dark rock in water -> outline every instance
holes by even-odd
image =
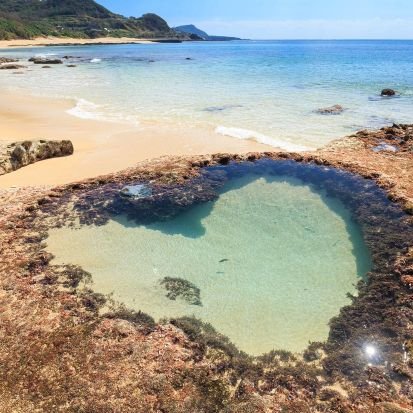
[[[193,305],[202,306],[200,295],[200,289],[190,282],[180,278],[176,278],[166,277],[161,280],[160,284],[165,287],[168,292],[166,296],[168,298],[171,300],[176,300],[177,298],[181,298],[189,304]]]
[[[381,92],[381,96],[394,96],[396,95],[396,91],[392,89],[383,89]]]
[[[17,64],[4,64],[0,66],[0,70],[14,70],[24,68],[26,68],[26,66]]]
[[[125,187],[121,189],[120,194],[125,197],[133,198],[137,199],[138,198],[144,198],[148,197],[152,195],[152,189],[146,185],[144,184],[136,184],[138,185],[125,186]]]
[[[317,113],[327,115],[334,115],[341,114],[344,110],[344,108],[340,105],[334,105],[334,106],[323,108],[318,109],[317,112]]]
[[[33,62],[35,64],[63,64],[63,61],[60,59],[54,59],[42,57],[33,57],[28,60],[29,62]]]
[[[194,60],[192,58],[188,57],[184,60]]]
[[[46,65],[41,67],[44,69],[47,69],[52,67],[50,66]]]
[[[77,65],[71,64],[66,66],[69,68],[73,68],[77,67]]]

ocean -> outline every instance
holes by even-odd
[[[199,42],[175,44],[101,45],[3,50],[1,55],[27,58],[37,55],[74,56],[66,61],[78,65],[74,68],[59,65],[47,70],[35,65],[22,76],[4,70],[0,77],[0,87],[4,90],[18,90],[36,95],[73,98],[78,103],[68,112],[74,116],[137,124],[143,127],[159,123],[170,128],[190,126],[239,139],[249,139],[287,150],[302,150],[319,148],[334,139],[364,128],[375,128],[394,123],[411,123],[413,118],[413,41],[238,41],[234,42]],[[344,106],[344,113],[337,115],[325,115],[318,113],[318,109],[338,104]],[[381,98],[380,93],[383,88],[393,88],[400,94],[393,98]]]

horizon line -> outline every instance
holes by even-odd
[[[413,37],[411,38],[239,38],[239,40],[232,40],[232,42],[241,41],[413,41]],[[209,42],[218,42],[212,40]],[[203,41],[208,41],[207,39]]]

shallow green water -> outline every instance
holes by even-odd
[[[56,256],[54,263],[75,263],[92,273],[96,292],[113,293],[115,299],[151,315],[156,319],[186,315],[194,315],[212,324],[217,330],[226,335],[241,349],[252,354],[259,354],[275,349],[302,351],[310,341],[323,341],[328,337],[328,321],[338,313],[340,308],[350,302],[346,293],[356,293],[355,283],[370,269],[370,259],[359,228],[351,219],[342,203],[314,191],[299,180],[288,178],[246,176],[229,182],[216,202],[197,206],[171,221],[142,226],[138,226],[120,218],[100,227],[84,226],[80,229],[54,229],[49,232],[48,250]],[[195,284],[201,291],[202,306],[190,305],[181,300],[172,301],[166,297],[166,291],[159,283],[165,276],[182,278]]]

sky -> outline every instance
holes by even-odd
[[[352,38],[363,39],[367,38],[392,39],[413,39],[413,0],[253,0],[174,0],[96,0],[113,11],[128,16],[140,16],[145,13],[152,12],[160,15],[172,26],[187,24],[193,24],[213,35],[226,35],[254,39],[348,39]]]

